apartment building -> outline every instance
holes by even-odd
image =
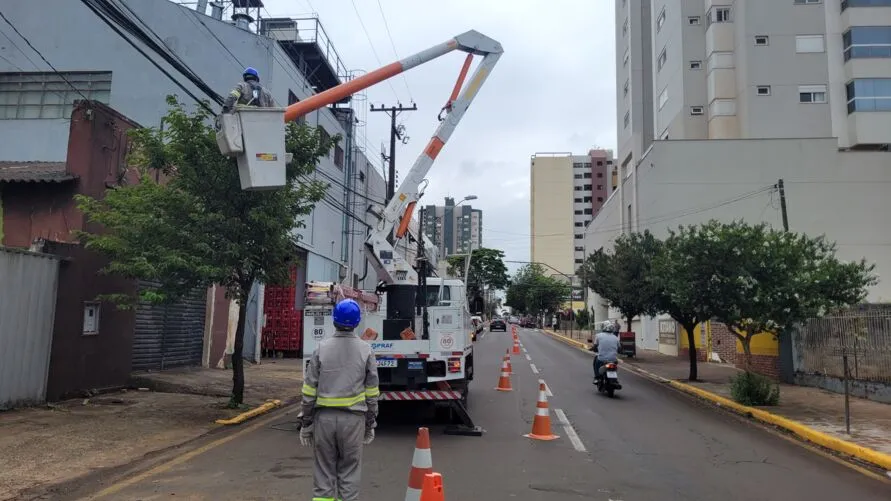
[[[637,2],[622,0],[616,14],[619,154],[623,168],[631,158],[640,160],[652,139],[743,139],[836,137],[841,150],[887,150],[891,135],[891,0],[656,0]]]
[[[482,247],[482,210],[475,209],[470,205],[465,205],[461,202],[456,203],[453,197],[445,197],[444,205],[428,205],[424,207],[423,222],[424,232],[430,240],[439,250],[439,256],[446,257],[455,254],[466,253]]]
[[[614,167],[613,151],[609,150],[591,150],[587,155],[574,155],[570,153],[535,153],[531,160],[531,232],[531,251],[532,261],[547,264],[551,272],[573,275],[585,257],[584,236],[585,230],[603,205],[614,187],[611,177]]]

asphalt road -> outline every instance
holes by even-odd
[[[431,424],[433,468],[443,474],[447,500],[455,501],[509,500],[524,501],[567,499],[614,501],[734,501],[891,500],[889,486],[736,418],[709,408],[681,394],[626,371],[620,373],[624,388],[614,400],[596,393],[591,383],[591,357],[535,331],[523,330],[521,337],[526,353],[513,356],[513,393],[494,392],[502,355],[510,345],[510,333],[488,333],[476,343],[476,379],[471,390],[470,411],[477,423],[487,429],[484,437],[459,437],[442,435],[442,426]],[[292,429],[296,408],[221,444],[197,451],[157,470],[145,473],[131,483],[112,485],[100,499],[129,500],[307,500],[311,498],[312,452],[301,447]],[[365,500],[388,501],[403,499],[412,455],[417,423],[402,424],[393,416],[382,416],[376,442],[366,448],[363,479]],[[532,441],[521,435],[530,431],[540,378],[548,384],[553,430],[561,438],[551,442]]]

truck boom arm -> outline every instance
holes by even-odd
[[[285,121],[291,121],[417,66],[456,50],[464,52],[468,54],[450,98],[443,110],[445,117],[440,114],[440,124],[427,146],[417,159],[381,215],[381,219],[376,229],[371,232],[365,243],[367,253],[379,279],[388,284],[410,285],[417,283],[417,274],[412,264],[395,251],[395,243],[407,233],[417,203],[422,194],[421,186],[433,163],[503,53],[500,43],[475,31],[471,30],[440,44],[315,95],[303,101],[288,106],[285,111]],[[465,87],[463,83],[474,55],[484,56]]]

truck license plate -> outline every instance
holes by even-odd
[[[397,359],[389,358],[377,358],[377,364],[379,368],[397,368]]]
[[[607,378],[612,379],[617,379],[617,372],[615,371],[608,371],[607,374]]]

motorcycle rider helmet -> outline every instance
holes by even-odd
[[[612,333],[617,332],[616,325],[611,321],[607,320],[600,323],[599,328],[600,332]]]
[[[355,300],[351,299],[345,299],[340,301],[335,305],[332,316],[334,325],[337,330],[344,331],[350,331],[356,328],[359,324],[361,320],[361,308]]]

